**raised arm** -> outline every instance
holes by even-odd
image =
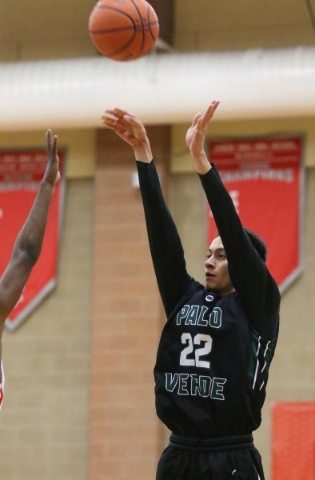
[[[0,281],[0,322],[1,334],[6,319],[19,299],[28,278],[40,254],[54,186],[60,180],[59,166],[59,162],[57,154],[57,137],[52,138],[52,133],[49,129],[46,134],[46,146],[48,161],[46,169],[37,195],[27,219],[24,224],[16,239],[10,260]],[[0,360],[1,358],[1,344],[0,346]]]
[[[197,173],[203,175],[207,173],[212,167],[208,160],[207,156],[204,150],[204,144],[206,135],[207,127],[216,110],[219,105],[220,101],[213,101],[204,114],[198,112],[194,118],[191,126],[188,130],[186,136],[186,143],[190,151],[195,164],[195,166]]]
[[[114,131],[133,148],[138,170],[140,186],[144,209],[150,249],[158,285],[165,310],[168,317],[184,293],[192,288],[198,288],[198,284],[187,274],[183,250],[177,230],[163,196],[157,172],[153,161],[150,145],[144,126],[136,117],[120,109],[106,110],[103,118],[103,124]]]
[[[236,211],[232,200],[221,180],[217,171],[210,164],[204,151],[204,144],[207,125],[220,102],[213,102],[204,114],[197,114],[186,136],[186,143],[190,150],[216,223],[219,233],[227,255],[229,272],[232,283],[239,295],[250,320],[257,331],[262,335],[269,338],[276,334],[280,299],[279,290],[262,259],[258,255],[243,227]]]

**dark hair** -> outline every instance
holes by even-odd
[[[244,228],[245,231],[255,249],[258,253],[261,259],[265,262],[266,262],[267,252],[267,247],[263,240],[254,232],[246,228]]]

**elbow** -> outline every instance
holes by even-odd
[[[33,266],[37,261],[40,255],[41,251],[41,246],[36,245],[32,242],[28,242],[24,245],[23,252],[29,263]]]

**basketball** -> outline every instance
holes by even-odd
[[[145,0],[99,0],[91,12],[89,19],[89,32],[92,42],[98,51],[104,56],[113,60],[122,61],[128,61],[138,59],[147,53],[152,49],[159,34],[159,24],[157,16],[152,6]]]

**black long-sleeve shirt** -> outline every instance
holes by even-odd
[[[151,252],[159,289],[167,318],[161,337],[154,370],[157,414],[170,430],[179,435],[194,437],[217,437],[248,434],[259,426],[261,419],[261,408],[264,402],[268,371],[277,341],[280,295],[276,283],[251,243],[243,228],[231,199],[214,166],[206,175],[200,175],[201,182],[213,213],[227,256],[230,277],[236,292],[222,296],[208,290],[187,273],[183,250],[177,230],[163,197],[153,160],[150,164],[137,162],[139,177]]]

